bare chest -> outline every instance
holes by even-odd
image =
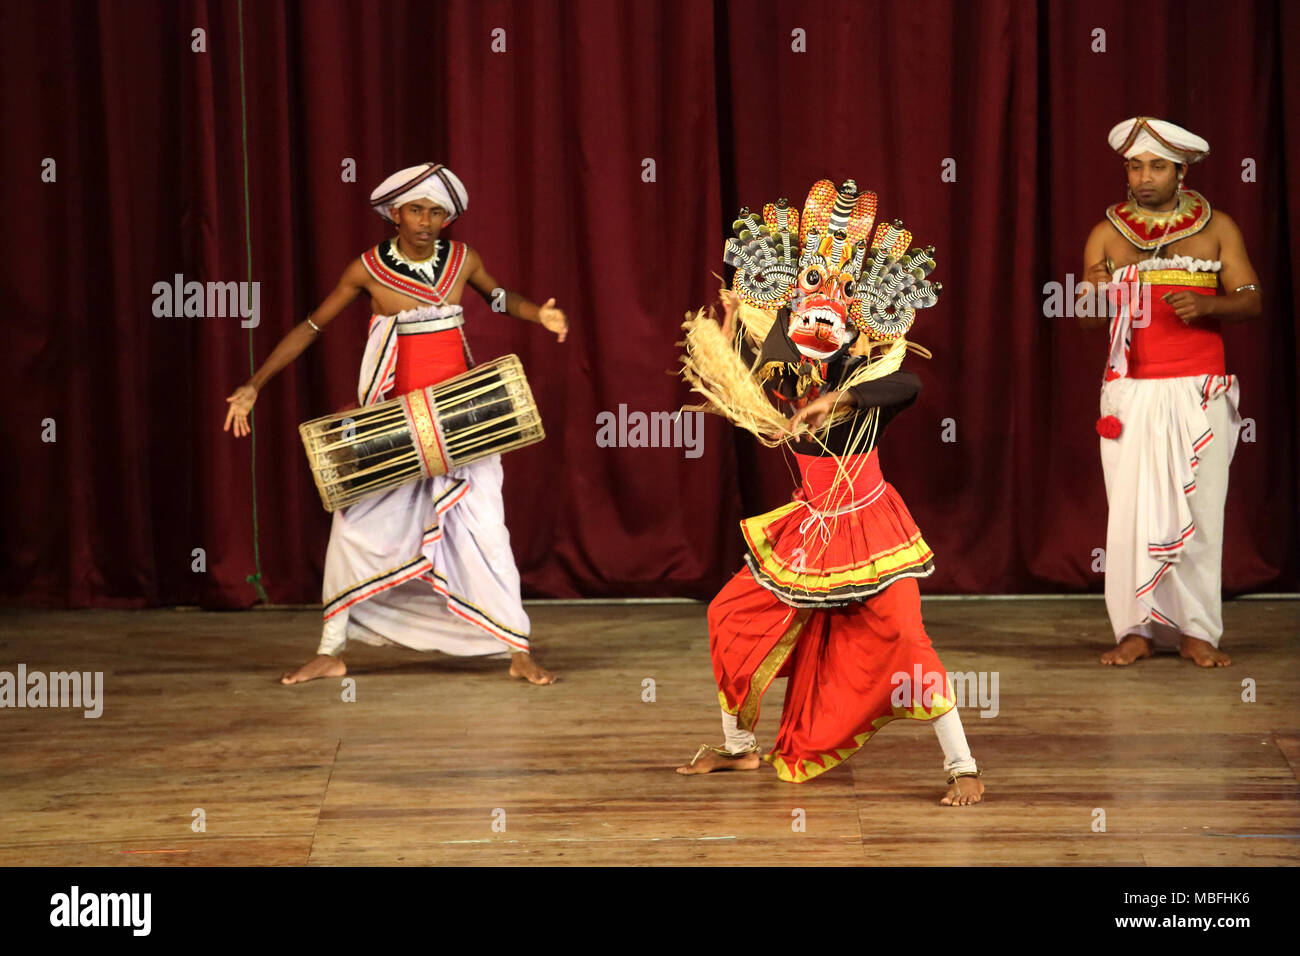
[[[369,275],[366,289],[371,299],[372,311],[376,314],[390,315],[428,305],[430,301],[451,305],[460,305],[469,274],[466,268],[466,247],[458,242],[442,246],[438,256],[431,260],[416,262],[401,257],[389,246],[382,244],[364,258]]]
[[[1197,259],[1210,260],[1219,260],[1221,245],[1213,230],[1208,228],[1199,233],[1177,240],[1158,250],[1159,257],[1186,256]],[[1117,233],[1107,239],[1105,250],[1107,255],[1118,268],[1157,256],[1157,250],[1146,250],[1140,249]]]

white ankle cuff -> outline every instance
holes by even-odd
[[[724,711],[722,713],[722,721],[727,752],[734,754],[751,749],[756,745],[756,737],[752,731],[746,731],[738,729],[737,716]]]

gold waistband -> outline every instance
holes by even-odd
[[[1180,269],[1168,269],[1166,270],[1151,270],[1139,273],[1139,281],[1144,284],[1157,285],[1186,286],[1205,288],[1218,288],[1218,274],[1214,272],[1192,272]]]

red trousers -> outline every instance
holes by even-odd
[[[812,610],[791,608],[760,585],[747,568],[735,575],[709,606],[710,651],[722,707],[736,716],[741,729],[754,729],[762,696],[776,676],[789,677],[778,736],[767,758],[784,781],[803,782],[848,759],[878,729],[895,718],[935,719],[955,705],[946,674],[922,625],[919,591],[915,578],[902,578],[869,599],[838,608]]]

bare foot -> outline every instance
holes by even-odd
[[[539,666],[528,652],[518,652],[511,655],[511,665],[508,673],[512,678],[525,679],[531,683],[538,685],[546,685],[554,683],[557,679],[555,675]]]
[[[1116,646],[1102,655],[1099,661],[1104,665],[1126,666],[1141,658],[1151,656],[1152,652],[1149,640],[1141,635],[1129,634]]]
[[[1228,656],[1204,640],[1186,635],[1182,635],[1180,642],[1180,656],[1193,660],[1196,665],[1202,667],[1217,667],[1228,666],[1232,663]]]
[[[689,764],[675,768],[677,773],[690,775],[708,773],[716,771],[747,770],[757,770],[762,762],[757,751],[736,755],[722,754],[706,746],[699,751]]]
[[[980,778],[969,776],[957,777],[940,802],[944,806],[966,806],[981,802],[985,788]]]
[[[348,672],[341,657],[321,654],[315,657],[310,661],[294,671],[283,674],[279,682],[286,685],[304,682],[323,677],[342,677]]]

